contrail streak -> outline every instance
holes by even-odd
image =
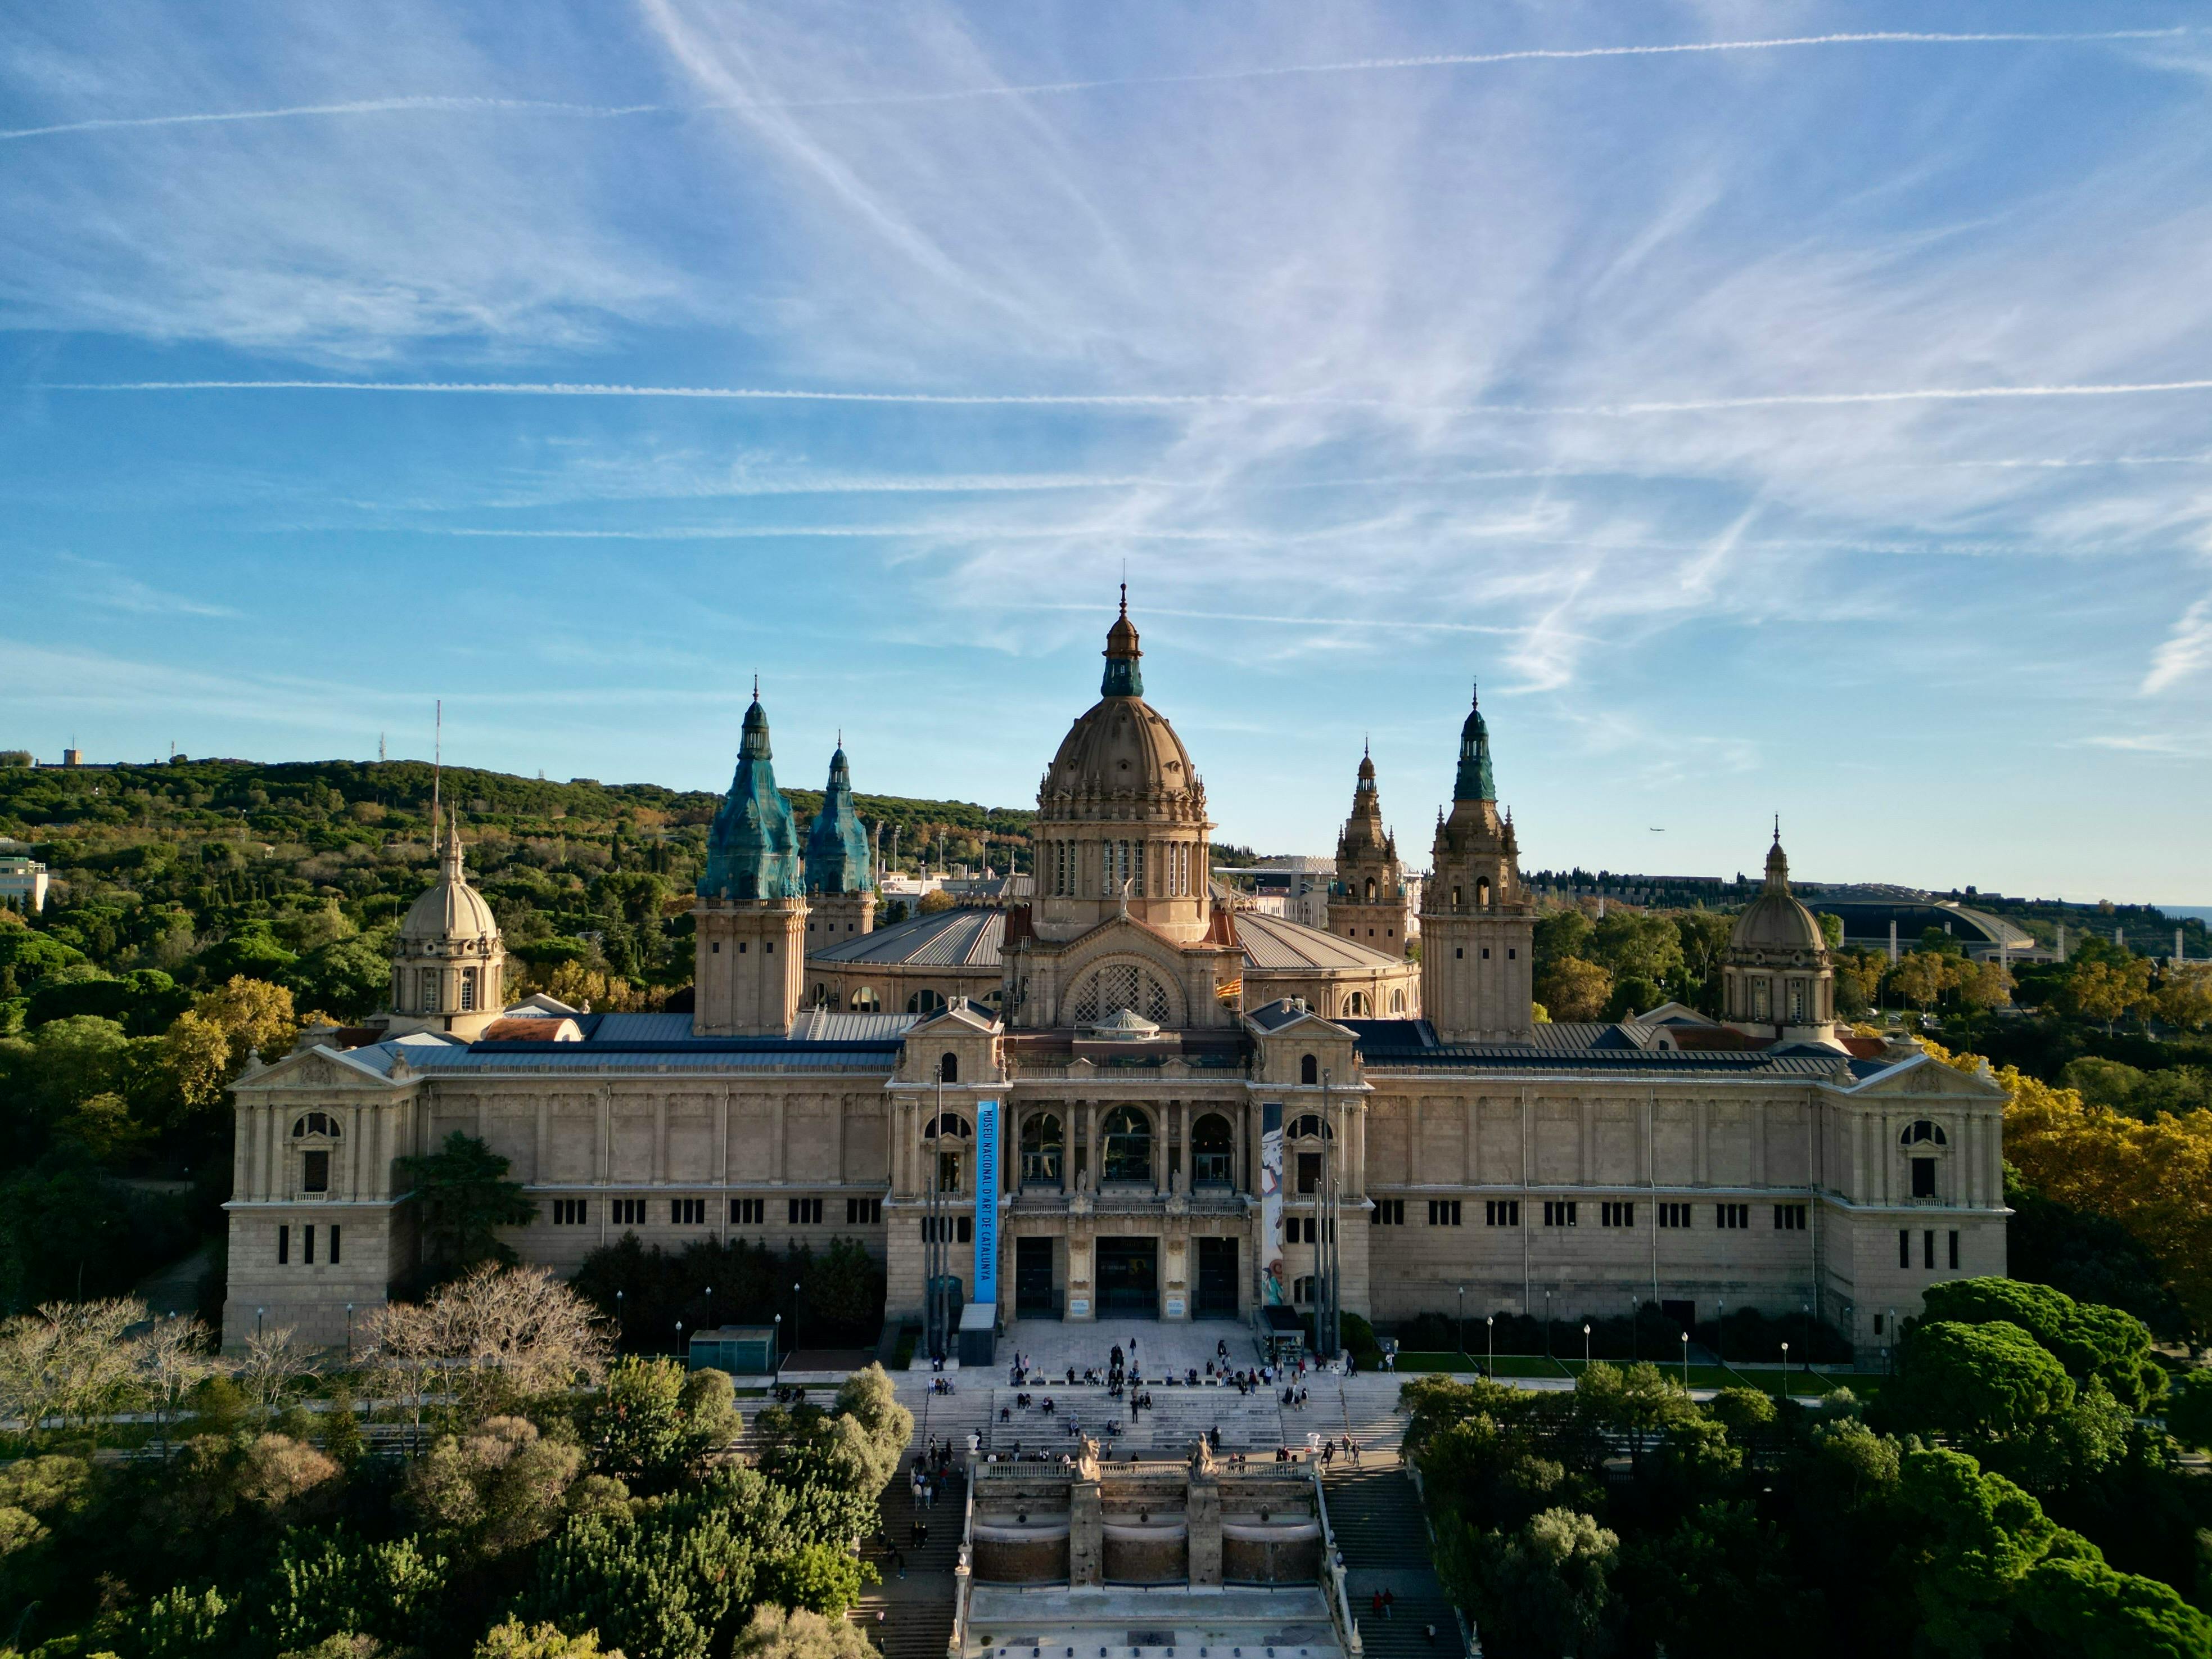
[[[296,380],[158,380],[103,383],[47,383],[29,389],[81,392],[252,392],[288,391],[429,395],[609,398],[945,406],[1175,409],[1212,407],[1289,408],[1328,407],[1388,412],[1466,416],[1513,416],[1612,418],[1791,407],[1810,408],[1911,403],[2177,394],[2212,391],[2212,378],[2156,382],[1975,386],[1769,394],[1591,404],[1469,404],[1431,405],[1386,398],[1269,393],[955,393],[888,391],[838,391],[793,388],[663,386],[594,383],[527,382],[356,382]]]
[[[805,99],[762,99],[701,103],[597,106],[557,100],[441,95],[402,96],[254,110],[100,118],[0,131],[0,142],[119,130],[427,111],[532,113],[577,118],[600,119],[741,111],[885,107],[1045,96],[1150,87],[1196,86],[1328,75],[1492,66],[1504,64],[1749,52],[1852,46],[1900,46],[2087,44],[2174,39],[2194,32],[2179,28],[2046,33],[2012,32],[1958,33],[1876,31],[1735,40],[1566,48],[1528,48],[1485,53],[1443,53],[1160,75]]]

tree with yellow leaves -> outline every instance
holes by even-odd
[[[2212,964],[2193,965],[2170,966],[2165,972],[2155,1005],[2159,1017],[2182,1029],[2201,1031],[2212,1023]]]
[[[2118,1021],[2148,999],[2151,966],[2146,958],[2131,957],[2118,963],[2084,957],[2075,963],[2060,996],[2064,1011],[2083,1018],[2103,1021],[2109,1036]]]

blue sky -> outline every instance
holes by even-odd
[[[2212,793],[2212,26],[2185,5],[1035,5],[237,3],[19,9],[0,47],[0,738],[52,758],[72,733],[94,758],[216,753],[280,758],[427,753],[438,696],[452,760],[523,771],[720,787],[758,671],[786,781],[815,784],[842,727],[860,789],[1018,804],[1096,684],[1101,636],[1126,565],[1152,696],[1189,742],[1225,840],[1326,851],[1368,738],[1402,845],[1423,852],[1475,675],[1528,861],[1700,874],[1756,869],[1774,811],[1802,874],[2174,902],[2212,901],[2203,852]]]

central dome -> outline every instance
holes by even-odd
[[[499,929],[488,903],[465,879],[458,832],[447,836],[439,880],[414,901],[405,915],[399,929],[401,940],[411,945],[474,943],[498,938]]]
[[[1075,720],[1060,744],[1040,787],[1040,811],[1048,817],[1126,817],[1133,806],[1139,817],[1182,817],[1194,796],[1203,805],[1188,750],[1167,720],[1143,700],[1137,662],[1141,654],[1137,632],[1127,618],[1125,598],[1121,613],[1109,634],[1101,700]]]

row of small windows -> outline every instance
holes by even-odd
[[[972,1218],[965,1214],[955,1217],[924,1218],[920,1224],[922,1243],[970,1243],[973,1237]]]
[[[1921,1234],[1923,1265],[1925,1269],[1935,1270],[1937,1265],[1937,1232],[1932,1230],[1923,1230]],[[1900,1270],[1909,1270],[1912,1267],[1913,1230],[1905,1229],[1899,1231],[1899,1262]],[[1948,1267],[1955,1271],[1960,1265],[1960,1235],[1959,1230],[1948,1230]]]
[[[737,954],[748,954],[749,941],[740,940],[737,942]],[[773,940],[763,940],[763,954],[773,954],[775,951],[775,945]],[[719,954],[721,951],[721,942],[718,940],[711,944],[711,953]]]
[[[1542,1224],[1548,1228],[1574,1228],[1579,1224],[1579,1200],[1552,1200],[1542,1202]],[[1634,1228],[1638,1206],[1633,1200],[1601,1200],[1599,1206],[1600,1225],[1608,1228]],[[1520,1202],[1516,1200],[1484,1200],[1484,1224],[1492,1227],[1517,1227],[1521,1223]],[[1687,1229],[1693,1225],[1691,1203],[1668,1201],[1656,1205],[1657,1224],[1661,1228]],[[1808,1206],[1803,1204],[1777,1204],[1772,1206],[1773,1227],[1778,1231],[1805,1231],[1808,1225]],[[1715,1227],[1723,1230],[1748,1229],[1750,1206],[1738,1203],[1715,1204]],[[1455,1226],[1462,1224],[1462,1200],[1432,1200],[1428,1201],[1428,1225]],[[1403,1200],[1376,1200],[1371,1219],[1374,1224],[1404,1224]]]
[[[1480,959],[1486,960],[1491,958],[1492,952],[1490,947],[1486,946],[1480,948]],[[1507,960],[1517,960],[1517,947],[1508,947]],[[1463,958],[1465,955],[1465,948],[1455,946],[1455,958]]]
[[[702,1226],[708,1223],[706,1198],[676,1198],[669,1200],[669,1224],[678,1226]],[[556,1226],[589,1225],[589,1200],[578,1198],[551,1200],[550,1221]],[[767,1200],[760,1198],[734,1198],[729,1200],[730,1224],[742,1226],[766,1224]],[[848,1225],[875,1225],[882,1224],[882,1199],[871,1197],[845,1200],[845,1219]],[[610,1200],[611,1223],[617,1226],[645,1225],[648,1200],[617,1198]],[[816,1197],[787,1200],[788,1225],[821,1224],[824,1201]]]
[[[315,1265],[317,1261],[318,1226],[310,1223],[299,1228],[301,1265]],[[342,1258],[342,1229],[339,1224],[331,1224],[321,1230],[326,1234],[325,1265],[340,1265]],[[276,1228],[276,1258],[277,1265],[290,1265],[293,1227],[281,1224]]]
[[[1290,1218],[1286,1223],[1286,1243],[1316,1244],[1323,1234],[1323,1230],[1315,1218]],[[1326,1226],[1325,1236],[1334,1241],[1337,1237],[1333,1222]]]

